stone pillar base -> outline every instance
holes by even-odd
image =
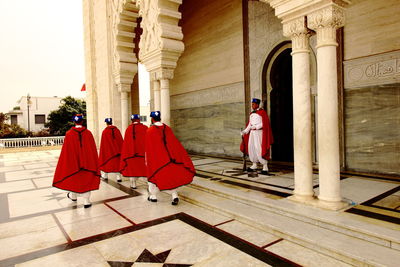
[[[301,195],[293,195],[289,197],[287,197],[288,200],[296,202],[314,207],[319,208],[325,209],[333,211],[338,211],[350,206],[350,204],[346,202],[340,201],[336,201],[334,202],[321,200],[313,196]]]
[[[315,204],[317,200],[314,196],[310,195],[296,195],[296,194],[286,198],[292,201],[297,202],[308,205],[315,206]]]
[[[333,202],[329,201],[322,200],[318,199],[317,202],[317,207],[319,207],[325,209],[336,211],[341,210],[349,206],[349,203],[342,201]]]

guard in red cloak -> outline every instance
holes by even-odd
[[[247,155],[249,155],[249,159],[254,164],[246,170],[249,172],[254,172],[257,168],[257,163],[261,163],[264,167],[260,174],[267,175],[271,175],[268,170],[268,160],[270,160],[270,149],[273,142],[273,138],[269,120],[268,116],[265,110],[259,107],[260,99],[253,98],[252,103],[252,108],[253,110],[250,116],[249,122],[245,130],[241,132],[243,139],[242,144],[241,142],[240,150]]]
[[[75,127],[73,127],[66,133],[63,145],[56,169],[53,181],[53,186],[63,190],[69,191],[66,196],[73,201],[77,201],[77,193],[84,198],[84,207],[87,208],[91,207],[90,198],[91,191],[99,189],[100,178],[98,166],[98,158],[96,145],[92,134],[89,130],[82,126],[83,118],[82,114],[76,114],[73,119],[75,123]]]
[[[122,148],[120,166],[120,171],[123,176],[130,178],[131,182],[131,188],[136,190],[136,179],[139,177],[146,177],[145,152],[145,137],[148,127],[140,122],[140,118],[139,114],[132,114],[131,117],[132,124],[128,126],[125,132],[124,140]]]
[[[195,169],[193,164],[185,149],[175,136],[170,128],[161,122],[161,115],[159,111],[155,111],[150,114],[153,125],[147,130],[146,137],[146,155],[147,173],[150,195],[147,200],[154,202],[157,201],[156,195],[157,189],[162,190],[170,190],[172,197],[172,205],[177,205],[179,201],[178,194],[176,189],[181,186],[191,183],[195,174]]]
[[[99,168],[101,173],[101,177],[105,180],[109,179],[108,178],[108,173],[117,173],[117,181],[120,182],[122,181],[119,172],[120,158],[122,146],[123,141],[122,136],[119,130],[116,126],[112,125],[112,118],[106,118],[105,122],[108,126],[103,130],[101,139],[99,159]]]

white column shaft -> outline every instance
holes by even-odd
[[[168,125],[170,125],[170,99],[169,84],[169,80],[167,79],[164,79],[160,80],[160,85],[161,105],[161,118],[164,123]]]
[[[292,55],[293,77],[293,119],[294,141],[294,161],[295,183],[295,196],[302,197],[312,197],[314,193],[313,191],[312,162],[312,139],[311,116],[310,74],[309,51],[304,50],[300,52],[293,51]]]
[[[154,101],[154,110],[157,111],[161,111],[161,107],[160,92],[160,82],[158,80],[154,80],[153,83]]]
[[[125,130],[128,126],[129,115],[128,108],[129,110],[128,103],[128,93],[123,91],[121,93],[121,123],[122,127],[121,131],[124,132],[125,132]]]
[[[319,132],[318,136],[319,164],[319,185],[320,190],[319,199],[327,201],[341,201],[340,184],[340,167],[339,144],[338,113],[337,73],[336,52],[336,45],[325,45],[317,47],[318,82],[318,128]]]

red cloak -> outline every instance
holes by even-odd
[[[120,171],[123,176],[128,177],[146,177],[145,152],[145,138],[148,127],[140,123],[134,123],[129,125],[125,132],[124,140],[122,148],[120,166]]]
[[[148,181],[157,185],[160,190],[170,190],[191,183],[195,174],[195,168],[190,158],[182,145],[174,135],[171,128],[164,124],[161,126],[152,125],[147,131],[146,136],[146,153],[147,173]]]
[[[102,133],[100,148],[99,161],[99,169],[104,172],[108,173],[115,172],[119,172],[120,158],[122,146],[123,141],[122,136],[119,130],[116,126],[110,125],[105,128]]]
[[[273,143],[273,137],[269,119],[268,115],[265,110],[260,108],[260,109],[256,110],[256,113],[262,117],[263,126],[262,131],[263,131],[262,140],[262,155],[261,155],[264,159],[269,160],[271,159],[270,154],[270,150],[271,146]],[[244,135],[240,146],[240,150],[245,154],[248,155],[248,144],[250,132],[249,133]],[[249,123],[248,121],[247,125],[247,127]]]
[[[98,167],[98,158],[96,145],[91,132],[84,127],[80,128],[72,127],[66,134],[54,176],[53,182],[53,186],[68,191],[79,193],[84,193],[90,191],[99,189],[100,177]]]

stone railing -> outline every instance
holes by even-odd
[[[0,149],[8,148],[29,147],[50,146],[62,145],[64,141],[64,136],[55,136],[51,137],[40,137],[20,138],[4,139],[0,139]]]

